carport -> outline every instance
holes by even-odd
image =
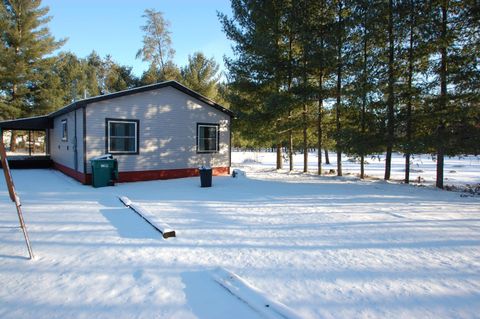
[[[51,167],[52,163],[50,156],[49,133],[49,129],[53,128],[53,120],[47,116],[38,116],[40,117],[24,118],[4,121],[0,122],[0,130],[7,153],[10,168],[44,168]]]

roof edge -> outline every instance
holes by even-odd
[[[192,90],[178,82],[173,80],[162,82],[116,92],[92,97],[74,102],[66,106],[47,115],[46,116],[53,118],[80,108],[88,104],[116,98],[162,88],[170,86],[186,94],[203,102],[232,117],[236,116],[232,111],[195,91]]]

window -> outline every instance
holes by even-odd
[[[61,122],[62,141],[67,141],[68,139],[68,134],[67,119],[63,119]]]
[[[107,152],[119,154],[119,153],[128,154],[138,154],[138,120],[119,120],[107,119]]]
[[[218,152],[219,148],[218,138],[219,130],[219,126],[216,124],[197,124],[197,152],[202,152],[207,153]]]

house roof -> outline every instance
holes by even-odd
[[[194,91],[175,81],[167,81],[149,85],[130,89],[109,94],[92,97],[74,102],[62,108],[47,115],[41,116],[4,121],[0,121],[0,129],[18,129],[31,130],[53,128],[53,118],[83,107],[92,103],[116,98],[162,88],[167,87],[172,87],[190,96],[199,100],[212,107],[233,117],[234,113],[226,108],[204,96]]]
[[[120,97],[158,89],[170,86],[211,106],[231,116],[235,116],[233,112],[220,105],[206,97],[198,93],[175,81],[166,81],[154,84],[130,89],[109,94],[92,97],[74,102],[48,115],[50,117],[55,117],[69,112],[82,107],[88,104]]]

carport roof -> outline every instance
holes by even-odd
[[[42,116],[26,118],[22,118],[13,120],[1,121],[0,124],[0,129],[5,130],[10,130],[8,129],[17,130],[43,130],[53,128],[53,119],[46,115],[47,116]]]

